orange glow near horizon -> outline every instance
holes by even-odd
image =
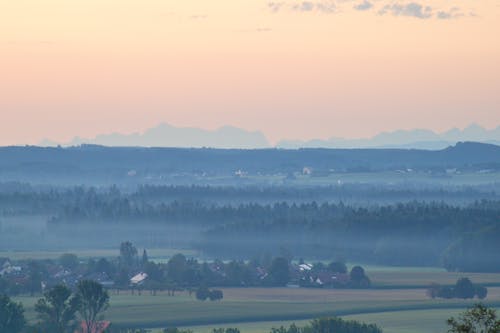
[[[490,129],[500,124],[500,3],[496,0],[471,1],[457,0],[371,1],[374,7],[366,12],[353,9],[360,1],[338,0],[336,13],[293,10],[294,1],[289,1],[277,12],[271,11],[266,0],[181,1],[163,0],[89,0],[85,1],[49,0],[0,0],[0,145],[36,143],[45,138],[65,142],[76,136],[89,137],[112,132],[139,132],[163,122],[178,126],[188,126],[213,129],[227,124],[251,130],[262,130],[272,143],[284,138],[303,139],[338,137],[368,137],[382,131],[400,129],[423,128],[441,131],[454,127],[464,127],[474,122]],[[407,4],[411,1],[432,7],[432,18],[377,13],[388,3]],[[452,13],[457,18],[437,19],[440,10]]]

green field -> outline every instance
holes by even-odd
[[[77,249],[61,251],[0,251],[0,257],[5,257],[14,260],[19,260],[32,259],[36,260],[49,259],[56,259],[65,253],[69,253],[76,254],[80,259],[97,258],[115,258],[119,256],[119,248],[114,249],[93,249],[89,250],[81,249]],[[168,258],[177,253],[182,253],[189,257],[199,255],[196,251],[188,249],[180,249],[161,248],[157,249],[147,249],[148,257],[160,260]]]
[[[493,286],[500,286],[500,273],[464,273],[440,271],[415,271],[403,269],[399,271],[373,271],[367,270],[368,275],[372,281],[374,287],[426,287],[433,283],[438,283],[444,285],[453,285],[460,277],[468,277],[475,283]]]
[[[444,309],[416,310],[385,312],[342,316],[345,320],[356,320],[367,323],[372,323],[376,324],[383,329],[384,333],[442,333],[446,332],[446,319],[452,316],[456,316],[466,308],[460,309]],[[225,328],[232,327],[238,327],[242,333],[267,333],[274,327],[278,327],[282,326],[287,327],[293,323],[300,327],[308,324],[310,320],[298,320],[296,321],[271,321],[247,323],[237,323],[214,326],[215,325],[196,326],[186,327],[196,333],[211,333],[214,327],[221,327]]]
[[[425,287],[431,283],[454,284],[459,277],[469,277],[473,282],[489,285],[486,303],[500,308],[500,274],[480,273],[461,273],[447,272],[441,268],[364,266],[375,288],[363,290],[345,289],[265,288],[223,288],[224,298],[221,302],[200,302],[186,292],[180,292],[173,297],[163,293],[153,296],[146,292],[139,295],[121,291],[119,295],[111,290],[111,305],[105,316],[115,324],[113,325],[146,328],[179,326],[195,328],[195,333],[209,332],[214,327],[240,327],[243,333],[268,332],[270,328],[294,322],[303,324],[312,318],[324,316],[344,316],[380,325],[386,333],[421,333],[444,332],[444,322],[448,317],[473,304],[477,300],[432,300],[427,297]],[[82,258],[97,257],[114,257],[118,255],[118,250],[93,250],[91,251],[70,251]],[[38,297],[16,297],[25,305],[27,318],[31,322],[35,322],[34,304]],[[151,258],[162,260],[179,251],[166,249],[148,250]],[[58,258],[62,252],[20,252],[27,257],[38,255],[38,258]]]
[[[475,301],[451,300],[432,300],[427,298],[424,290],[418,289],[374,290],[333,290],[282,288],[224,288],[224,300],[219,302],[201,302],[185,293],[180,293],[174,297],[168,296],[164,293],[154,296],[144,292],[141,296],[128,294],[112,295],[110,308],[105,316],[116,325],[139,327],[153,327],[207,325],[215,326],[231,323],[271,321],[286,321],[306,319],[323,316],[359,314],[403,310],[463,308],[472,305]],[[35,320],[33,305],[36,298],[20,297],[16,299],[25,304],[27,317],[31,321]],[[500,288],[489,288],[488,304],[500,305]]]

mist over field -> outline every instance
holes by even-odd
[[[453,270],[465,269],[495,271],[498,229],[500,214],[500,150],[498,146],[474,143],[464,143],[440,151],[410,150],[247,150],[112,148],[97,146],[62,148],[13,147],[0,149],[3,182],[0,186],[1,232],[0,251],[18,251],[111,248],[128,239],[142,248],[168,248],[195,251],[201,259],[248,259],[265,255],[278,255],[284,251],[293,258],[336,259],[374,264],[446,267]],[[467,248],[467,257],[455,258],[453,246]]]

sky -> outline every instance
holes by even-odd
[[[441,132],[454,127],[463,128],[474,122],[490,129],[500,125],[500,0],[313,0],[309,1],[223,0],[204,1],[184,0],[0,0],[0,145],[38,143],[44,138],[66,143],[76,136],[92,138],[100,134],[141,132],[160,123],[209,129],[230,125],[249,130],[261,130],[270,141],[337,137],[354,138],[369,137],[382,131],[423,128]]]

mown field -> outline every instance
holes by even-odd
[[[187,293],[180,293],[172,298],[163,293],[154,296],[144,292],[141,296],[124,293],[112,295],[110,308],[106,314],[106,318],[112,321],[115,325],[135,327],[165,327],[169,326],[218,325],[232,323],[271,321],[286,321],[306,319],[324,316],[357,314],[405,310],[464,308],[473,304],[473,300],[432,300],[427,298],[423,289],[371,290],[335,290],[278,288],[224,288],[224,300],[219,302],[200,302]],[[25,304],[27,317],[31,321],[36,320],[33,306],[36,298],[20,297],[16,299]],[[500,288],[490,288],[487,303],[496,306],[500,305]]]
[[[500,273],[466,273],[439,271],[419,271],[407,270],[391,271],[375,270],[371,271],[367,269],[367,273],[372,281],[374,287],[382,287],[393,288],[397,287],[410,288],[417,287],[419,288],[428,286],[432,283],[438,283],[444,285],[453,285],[460,277],[467,277],[475,283],[493,286],[500,286]]]
[[[460,309],[441,309],[419,310],[413,310],[385,312],[341,316],[347,320],[356,320],[367,323],[372,323],[376,324],[383,329],[384,333],[443,333],[447,331],[446,319],[454,316],[458,316],[465,308]],[[242,333],[269,333],[272,327],[277,328],[281,326],[287,327],[293,323],[300,327],[308,324],[311,320],[297,320],[295,321],[272,321],[245,323],[236,323],[220,325],[216,326],[225,328],[232,327],[238,327]],[[185,327],[196,333],[211,333],[215,325],[206,325],[202,326],[197,326]],[[159,329],[152,332],[161,333]]]
[[[459,277],[469,277],[473,282],[488,285],[487,304],[500,307],[500,274],[480,273],[462,273],[448,272],[439,268],[370,266],[363,265],[375,288],[365,290],[339,289],[269,288],[223,288],[224,298],[221,302],[200,302],[186,292],[178,293],[173,297],[163,293],[153,296],[146,291],[139,295],[121,291],[119,295],[111,290],[111,305],[105,316],[117,326],[148,328],[178,326],[195,328],[195,333],[210,332],[212,327],[240,327],[243,333],[268,332],[270,328],[294,322],[303,324],[312,318],[336,315],[375,323],[383,327],[385,333],[423,333],[444,332],[444,325],[446,318],[471,305],[478,300],[432,300],[427,297],[425,288],[431,283],[453,285]],[[118,250],[93,250],[76,252],[80,258],[113,257],[118,256]],[[16,297],[25,305],[27,318],[32,322],[36,321],[34,305],[38,297]],[[151,258],[162,260],[180,251],[167,249],[148,250]],[[30,253],[23,252],[23,259],[38,254],[37,258],[58,258],[62,252]]]

